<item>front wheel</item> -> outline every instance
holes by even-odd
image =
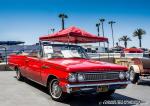
[[[66,99],[67,95],[65,92],[63,92],[61,87],[60,87],[58,79],[54,79],[49,82],[48,90],[50,95],[53,100],[58,101],[64,101]]]
[[[138,82],[139,78],[139,73],[135,73],[135,72],[133,68],[130,68],[130,81],[134,84]]]

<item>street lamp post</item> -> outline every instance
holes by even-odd
[[[100,19],[100,20],[102,27],[102,31],[103,37],[105,37],[104,32],[104,27],[103,22],[104,24],[105,19],[101,18],[103,19]],[[104,43],[104,49],[105,47],[105,41]]]
[[[68,18],[68,16],[64,14],[59,14],[59,18],[61,18],[62,24],[62,30],[65,28],[64,23],[65,18]]]
[[[52,33],[56,32],[55,31],[55,29],[53,28],[51,28]]]
[[[48,34],[50,34],[50,29],[48,27]]]
[[[111,25],[112,36],[113,44],[113,48],[114,46],[114,35],[113,28],[113,24],[117,22],[114,21],[110,21],[107,23]]]
[[[53,34],[55,30],[54,28],[50,28],[49,30],[48,28],[48,33],[49,35],[52,31]],[[50,32],[50,31],[51,31],[51,32]]]

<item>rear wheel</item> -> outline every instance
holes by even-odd
[[[64,101],[67,97],[67,93],[63,92],[61,87],[60,87],[58,79],[52,79],[49,83],[48,90],[50,95],[53,100],[58,101]]]
[[[16,78],[20,81],[22,81],[24,77],[22,76],[21,72],[18,68],[14,69],[16,70]]]
[[[134,84],[138,82],[139,78],[139,73],[135,73],[133,66],[132,68],[131,66],[130,71],[130,81]]]

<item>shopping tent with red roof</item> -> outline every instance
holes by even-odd
[[[56,33],[47,35],[45,36],[40,37],[39,40],[42,41],[48,41],[57,42],[72,43],[88,43],[103,42],[107,42],[108,40],[108,38],[103,37],[99,37],[95,35],[89,33],[85,31],[74,26],[67,28]]]
[[[125,48],[124,51],[126,53],[143,53],[143,50],[138,48]]]

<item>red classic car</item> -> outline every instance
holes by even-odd
[[[48,88],[49,93],[53,100],[61,101],[64,100],[69,94],[80,93],[96,93],[102,95],[109,96],[114,93],[115,90],[118,89],[126,88],[127,84],[130,82],[129,79],[129,74],[127,71],[127,67],[109,63],[93,60],[90,59],[87,54],[81,46],[74,45],[56,44],[50,44],[46,43],[41,46],[43,47],[39,46],[26,54],[26,51],[15,54],[10,55],[8,61],[10,67],[16,71],[18,80],[22,80],[25,78],[29,79],[38,83]]]

